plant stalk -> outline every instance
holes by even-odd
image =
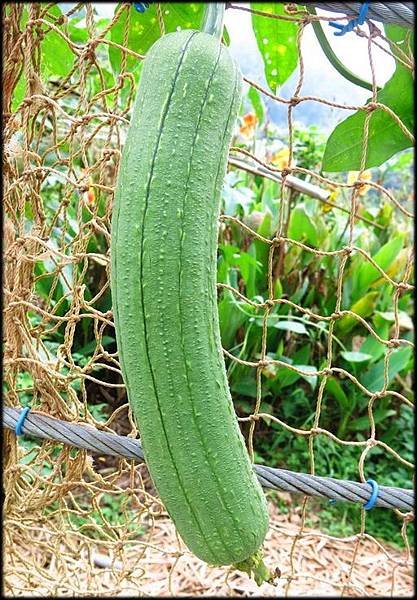
[[[357,85],[370,91],[372,91],[372,84],[363,80],[348,69],[339,59],[334,52],[327,38],[319,21],[312,21],[311,23],[315,34],[320,45],[324,53],[332,65],[344,78]],[[317,14],[314,8],[310,5],[306,5],[307,11],[311,14]],[[378,91],[381,88],[377,87]]]
[[[221,40],[223,33],[225,6],[225,2],[216,2],[212,3],[207,3],[206,6],[202,26],[202,31],[209,34],[214,36],[220,40]]]

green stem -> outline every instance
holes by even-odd
[[[346,68],[346,67],[339,59],[334,52],[327,38],[319,21],[312,21],[312,26],[318,41],[324,53],[334,68],[346,79],[357,85],[366,89],[372,91],[372,85],[368,82],[363,80]],[[307,11],[311,14],[317,14],[314,8],[310,5],[306,5]],[[378,91],[381,88],[377,87]]]
[[[272,573],[266,566],[263,561],[263,551],[260,549],[254,553],[254,554],[244,561],[234,564],[233,567],[240,571],[246,572],[250,577],[254,579],[257,585],[260,586],[263,582],[267,582],[273,585],[276,578],[279,577],[278,571]]]
[[[221,40],[223,32],[223,25],[225,9],[225,3],[221,2],[216,2],[214,3],[207,3],[206,6],[202,26],[202,31],[209,34],[214,36]]]

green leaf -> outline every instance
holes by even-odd
[[[273,326],[281,330],[290,331],[299,334],[303,334],[308,335],[308,332],[306,328],[303,323],[296,321],[279,321]]]
[[[268,261],[270,248],[267,244],[260,240],[254,239],[252,243],[256,251],[256,258],[260,267],[256,274],[256,282],[259,290],[264,290],[267,284]],[[271,212],[267,211],[257,231],[261,235],[266,238],[270,237],[272,229],[272,217]]]
[[[250,397],[255,398],[257,397],[257,387],[256,383],[255,374],[252,373],[240,378],[234,382],[231,386],[231,390],[236,393],[241,395]]]
[[[11,109],[12,112],[15,112],[18,107],[21,103],[25,97],[26,91],[26,78],[25,73],[23,68],[21,74],[12,94]],[[23,5],[22,14],[19,25],[21,30],[24,30],[29,17],[27,8]]]
[[[68,30],[70,39],[74,42],[78,44],[85,44],[88,40],[88,32],[85,26],[77,26],[78,22],[79,23],[85,20],[83,16],[76,17],[72,17],[68,24]]]
[[[300,374],[300,375],[303,379],[309,383],[313,390],[316,388],[317,382],[317,375],[313,375],[309,376],[308,375]],[[317,369],[313,366],[309,365],[293,365],[296,366],[301,370],[313,373],[317,373]]]
[[[409,330],[412,330],[414,327],[413,321],[409,315],[403,311],[398,311],[398,321],[401,328]],[[386,321],[390,323],[395,323],[395,314],[393,311],[381,312],[376,313]]]
[[[360,363],[365,362],[371,359],[373,357],[369,354],[363,353],[364,352],[352,351],[347,351],[345,352],[341,352],[341,356],[347,361],[353,363]]]
[[[364,318],[368,317],[374,312],[376,299],[380,293],[377,292],[369,292],[351,306],[350,311]],[[338,331],[344,334],[348,333],[354,327],[360,322],[351,315],[346,315],[336,322],[336,326]]]
[[[358,418],[351,421],[348,425],[348,429],[352,431],[361,431],[370,427],[370,423],[368,414]],[[379,423],[387,418],[396,414],[396,410],[380,407],[373,410],[373,416],[375,424]]]
[[[410,44],[410,51],[414,46],[414,37],[411,29],[392,24],[385,24],[384,27],[386,37],[392,41],[404,52],[409,56],[409,58],[413,59],[413,53],[408,51],[407,45],[404,43],[409,36]],[[396,47],[390,47],[393,52],[394,55],[401,57],[400,52],[396,51]]]
[[[249,247],[250,252],[241,252],[237,247],[229,245],[220,245],[219,248],[222,252],[226,261],[230,266],[238,268],[245,283],[247,295],[252,298],[256,293],[256,288],[255,283],[257,271],[261,268],[261,266],[256,259],[256,251],[253,245]]]
[[[218,304],[219,321],[222,345],[228,350],[233,345],[237,331],[248,319],[248,317],[243,311],[239,309],[239,305],[233,293],[228,290],[223,290],[222,297]],[[245,311],[250,312],[254,308],[249,305],[244,305]]]
[[[388,383],[390,383],[396,375],[406,367],[411,357],[412,350],[409,346],[404,348],[397,349],[392,352],[389,360],[388,377]],[[381,360],[364,373],[361,379],[361,382],[369,391],[374,392],[381,390],[384,382],[384,360]]]
[[[297,26],[294,22],[252,14],[252,23],[259,50],[264,60],[266,80],[272,92],[276,93],[278,87],[284,83],[295,69],[298,62],[298,58],[296,41],[297,31]],[[284,3],[251,3],[256,10],[264,11],[277,16],[286,15]]]
[[[226,26],[224,26],[223,31],[223,37],[222,42],[223,40],[224,45],[229,46],[230,46],[230,37],[227,29]]]
[[[22,71],[21,75],[13,91],[11,107],[12,112],[15,112],[25,97],[26,93],[26,79],[24,71]]]
[[[326,382],[325,391],[331,396],[335,398],[339,405],[341,412],[343,413],[351,410],[352,406],[354,403],[352,399],[347,397],[339,382],[333,377],[329,377]]]
[[[376,362],[384,353],[386,348],[385,345],[381,344],[373,335],[369,335],[362,344],[359,350],[363,353],[370,354],[372,357],[372,362]],[[380,327],[376,329],[377,334],[383,339],[388,339],[389,326],[386,322],[383,327]]]
[[[41,43],[42,67],[42,72],[46,77],[53,76],[65,77],[69,73],[73,66],[75,56],[64,39],[57,33],[53,30],[49,30]],[[49,16],[60,17],[62,13],[58,5],[55,5],[50,7],[44,18]],[[47,19],[50,21],[55,24],[55,19]],[[42,25],[42,29],[46,29],[46,25]]]
[[[331,134],[327,142],[322,164],[322,170],[331,172],[356,170],[360,170],[363,143],[365,111],[360,110],[340,123]],[[365,168],[370,168],[380,165],[399,151],[412,146],[412,141],[404,134],[399,126],[389,114],[379,107],[378,109],[374,110],[370,118],[367,156]],[[398,65],[394,74],[377,96],[377,101],[386,105],[397,115],[410,131],[413,131],[413,79],[410,71],[404,67]]]
[[[140,13],[131,6],[130,13],[130,24],[127,47],[140,54],[145,55],[149,49],[161,36],[155,4],[151,4],[144,13]],[[199,29],[204,8],[204,3],[162,3],[162,12],[166,33],[172,32],[178,29]],[[111,30],[111,40],[122,46],[127,15],[126,10]],[[109,58],[114,74],[120,74],[122,51],[114,47],[109,47]],[[138,67],[140,60],[127,55],[126,71],[135,71]]]
[[[264,119],[264,105],[260,95],[257,89],[251,86],[248,93],[248,97],[252,104],[255,111],[256,116],[258,120],[258,123],[262,123]]]
[[[301,242],[307,241],[312,246],[317,246],[318,240],[317,230],[314,223],[307,213],[305,209],[302,205],[297,205],[292,211],[290,218],[288,229],[288,237]]]
[[[380,248],[378,252],[372,257],[378,266],[385,271],[397,257],[404,244],[404,234],[401,234],[392,239]],[[370,285],[381,276],[380,272],[368,261],[364,261],[359,267],[357,275],[357,286],[352,293],[352,297],[355,299],[360,296],[364,292],[368,290]]]
[[[92,355],[97,345],[97,341],[94,339],[78,350],[77,352],[79,355],[84,356]],[[115,341],[115,338],[110,336],[104,335],[103,334],[101,341],[103,347],[109,346],[111,344]]]

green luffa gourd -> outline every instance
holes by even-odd
[[[122,373],[151,476],[162,501],[186,544],[195,555],[213,565],[237,564],[243,570],[255,570],[261,561],[259,551],[269,526],[265,496],[255,475],[236,419],[228,386],[219,330],[216,288],[216,260],[220,195],[226,169],[229,144],[240,101],[241,75],[229,52],[215,37],[201,32],[186,30],[165,35],[152,46],[145,59],[129,130],[123,151],[113,210],[111,252],[111,283],[116,335]]]

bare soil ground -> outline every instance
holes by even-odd
[[[300,516],[294,513],[280,514],[271,506],[272,524],[265,543],[265,561],[272,570],[277,566],[282,573],[275,586],[267,583],[259,587],[244,574],[224,568],[211,568],[188,552],[178,539],[171,521],[166,517],[157,519],[150,535],[135,543],[121,544],[117,554],[114,543],[94,549],[81,543],[78,553],[74,551],[78,541],[66,539],[60,551],[52,538],[46,543],[56,545],[54,555],[46,561],[41,557],[43,544],[41,540],[31,548],[25,547],[18,553],[15,546],[11,565],[6,552],[4,589],[6,596],[119,596],[148,596],[152,597],[187,596],[248,597],[253,596],[280,597],[313,596],[376,597],[380,596],[413,597],[413,560],[406,553],[382,544],[368,537],[334,538],[312,529],[305,529],[300,537]]]

